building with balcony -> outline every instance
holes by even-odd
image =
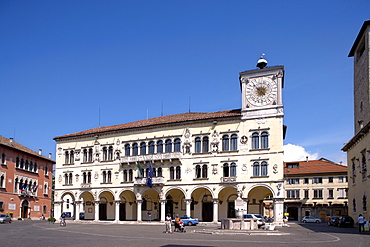
[[[282,95],[284,66],[277,66],[241,72],[240,79],[242,109],[205,113],[190,112],[153,118],[112,126],[101,127],[61,136],[54,138],[56,145],[55,195],[54,202],[56,218],[63,212],[71,212],[72,217],[77,218],[82,211],[86,220],[102,221],[109,220],[119,223],[126,221],[146,221],[150,211],[152,220],[164,221],[166,214],[177,215],[189,215],[205,222],[217,222],[224,218],[234,217],[248,212],[261,214],[275,217],[277,223],[282,223],[284,196],[283,157],[283,139],[284,133]]]
[[[348,187],[347,174],[347,167],[330,161],[323,158],[316,160],[311,160],[292,162],[285,162],[284,170],[285,178],[285,212],[289,213],[289,220],[300,220],[305,216],[312,216],[324,220],[327,215],[334,216],[348,215],[348,202],[347,191]]]
[[[349,181],[349,215],[356,219],[361,214],[368,220],[370,220],[369,208],[370,186],[370,174],[367,170],[367,165],[370,160],[370,20],[366,20],[363,24],[357,36],[348,56],[354,58],[354,106],[354,135],[341,150],[347,152],[347,158]]]
[[[12,138],[8,139],[0,136],[0,153],[1,157],[0,168],[0,213],[5,213],[9,214],[14,218],[28,218],[39,219],[43,214],[46,218],[50,216],[52,207],[52,169],[55,162],[51,158],[51,153],[48,158],[43,156],[40,149],[38,153],[14,141]]]

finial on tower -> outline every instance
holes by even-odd
[[[262,68],[266,67],[267,63],[267,60],[266,60],[262,57],[266,54],[262,53],[261,52],[261,56],[257,63],[256,67],[261,68],[259,69],[264,69]]]

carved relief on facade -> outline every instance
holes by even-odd
[[[185,140],[184,141],[182,149],[183,147],[183,153],[186,154],[190,154],[191,152],[191,146],[192,146],[190,138],[191,134],[189,129],[187,128],[184,133],[184,135],[183,135]]]
[[[215,129],[212,135],[211,148],[211,152],[218,152],[219,150],[219,135]]]

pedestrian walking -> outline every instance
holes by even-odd
[[[166,233],[172,233],[171,225],[172,223],[172,219],[170,214],[167,214],[167,215],[165,219]]]
[[[148,217],[148,221],[151,221],[151,212],[149,212],[147,213]]]
[[[362,215],[361,213],[358,218],[359,231],[360,233],[365,231],[364,230],[365,219]]]

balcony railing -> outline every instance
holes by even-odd
[[[24,191],[18,190],[16,190],[15,193],[22,196],[32,196],[32,197],[36,196],[36,192],[28,191],[22,190]]]
[[[120,157],[121,163],[130,163],[150,161],[160,161],[167,160],[180,159],[181,155],[181,152],[174,152],[170,153],[165,153],[149,154],[143,155],[127,156]]]
[[[143,177],[138,177],[140,178],[135,178],[135,180],[134,185],[139,186],[146,186],[147,182],[147,178]],[[158,185],[163,185],[164,183],[164,177],[154,177],[153,176],[152,181],[153,186]]]

